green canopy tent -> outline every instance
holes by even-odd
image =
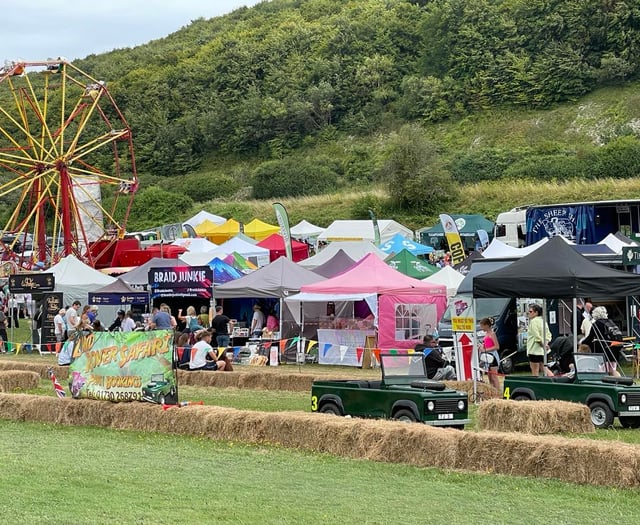
[[[494,223],[486,218],[482,215],[456,214],[450,215],[454,220],[466,249],[471,250],[475,249],[475,243],[477,236],[477,231],[482,230],[486,231],[489,237],[489,242],[493,237]],[[442,225],[439,223],[431,227],[421,229],[417,231],[418,238],[421,243],[441,250],[445,244],[441,244],[445,237]]]
[[[386,258],[385,262],[394,269],[412,278],[421,279],[427,278],[437,272],[439,268],[414,255],[406,249],[404,249],[397,254],[393,254]]]

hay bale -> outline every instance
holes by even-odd
[[[19,370],[25,370],[38,373],[40,377],[45,379],[48,378],[48,369],[52,368],[58,379],[67,379],[69,375],[69,367],[54,365],[33,363],[20,361],[8,361],[2,360],[0,363],[0,371]]]
[[[639,469],[640,463],[640,447],[618,442],[566,438],[554,436],[537,436],[512,433],[482,432],[477,433],[463,432],[459,444],[458,462],[456,468],[480,472],[559,479],[567,482],[619,487],[638,487],[640,483]]]
[[[576,433],[584,433],[595,432],[595,428],[591,420],[589,408],[585,405],[563,401],[514,401],[498,399],[491,399],[481,403],[478,409],[478,427],[482,430],[489,430],[507,432],[521,432],[531,434],[547,434],[567,432]]]
[[[348,418],[299,412],[265,413],[212,406],[190,406],[163,410],[160,406],[148,403],[112,403],[104,401],[63,399],[39,396],[0,394],[0,418],[16,420],[31,420],[73,425],[98,425],[119,429],[205,436],[213,439],[265,444],[276,444],[348,457],[429,467],[560,479],[566,481],[627,488],[640,486],[640,446],[614,442],[484,431],[476,433],[389,421]]]
[[[40,381],[40,376],[37,372],[18,370],[12,370],[10,371],[0,371],[0,392],[12,392],[16,390],[23,390],[21,391],[37,388]]]
[[[482,399],[502,398],[502,393],[487,383],[477,382],[476,387],[477,391]],[[474,392],[473,381],[443,381],[447,387],[459,391],[466,392],[469,396],[471,398]]]

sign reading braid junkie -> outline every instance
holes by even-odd
[[[208,299],[212,297],[213,278],[213,269],[208,266],[173,266],[169,267],[150,268],[148,275],[148,280],[153,297],[168,297],[177,296],[206,298]]]
[[[71,393],[74,398],[86,398],[113,401],[126,401],[145,400],[163,404],[177,401],[177,389],[175,376],[172,368],[173,348],[173,333],[169,330],[155,330],[143,332],[99,332],[87,333],[65,344],[73,344],[72,354],[74,359],[70,367],[69,377]]]

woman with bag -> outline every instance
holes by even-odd
[[[482,358],[482,354],[485,354],[485,362],[483,368],[488,373],[490,385],[500,392],[500,383],[498,375],[500,358],[499,355],[499,345],[496,334],[493,330],[494,321],[490,318],[482,318],[479,323],[480,328],[486,333],[480,347],[481,365],[483,365]]]

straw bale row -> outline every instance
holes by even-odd
[[[197,371],[193,372],[181,370],[177,371],[178,385],[206,387],[230,388],[269,390],[310,391],[313,381],[317,379],[327,380],[326,375],[306,373],[288,373],[278,370],[279,374],[272,371],[276,367],[265,367],[258,370],[246,371],[239,370],[227,373],[216,373],[209,371]],[[42,378],[48,378],[47,369],[52,367],[58,379],[68,379],[69,367],[55,366],[17,361],[0,361],[0,370],[31,370],[39,373]],[[473,383],[469,381],[445,381],[446,385],[451,388],[469,393],[473,393]],[[478,391],[482,393],[484,398],[500,397],[500,393],[489,385],[484,383],[477,383]],[[341,374],[332,373],[332,378],[339,379],[350,379],[354,377],[347,373]]]
[[[17,370],[25,370],[38,373],[41,378],[48,378],[48,369],[52,368],[55,374],[58,379],[68,379],[68,367],[65,367],[56,365],[54,366],[46,364],[42,364],[20,361],[10,361],[0,360],[0,371]]]
[[[0,371],[0,392],[11,392],[15,390],[27,390],[37,388],[40,380],[40,376],[38,373],[30,371],[24,371],[19,370],[15,371]]]
[[[578,433],[595,432],[595,428],[591,420],[589,407],[583,404],[574,403],[563,401],[527,401],[517,402],[498,399],[492,399],[481,403],[478,410],[478,424],[480,429],[507,432],[511,431],[532,434],[548,434],[565,432]]]
[[[228,440],[262,444],[273,444],[348,457],[427,467],[550,478],[572,482],[619,487],[640,487],[640,446],[614,442],[493,432],[469,432],[388,421],[356,419],[298,412],[265,413],[212,406],[189,406],[163,411],[160,406],[143,403],[113,404],[101,401],[64,399],[16,394],[0,394],[0,419],[29,420],[68,425],[100,425],[108,428],[204,436],[214,440]]]

